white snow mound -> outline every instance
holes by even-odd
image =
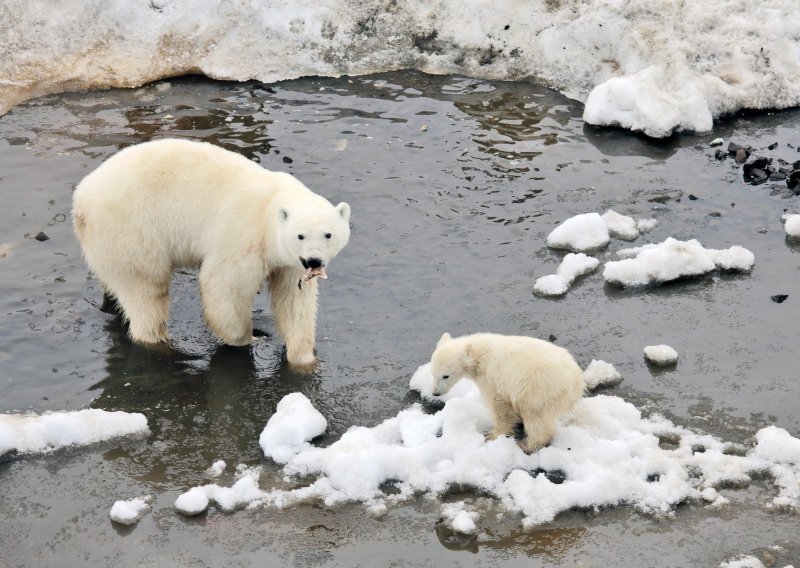
[[[597,249],[607,245],[610,239],[609,231],[605,222],[599,214],[594,212],[574,216],[564,221],[553,230],[547,237],[547,245],[552,248],[569,250],[578,252]]]
[[[142,497],[138,497],[128,500],[120,500],[115,502],[111,509],[109,514],[112,521],[120,524],[129,525],[136,523],[149,511],[154,498],[151,494]]]
[[[442,507],[442,514],[445,520],[446,524],[452,528],[456,532],[464,534],[475,534],[478,530],[476,522],[480,515],[475,511],[471,511],[467,510],[466,505],[463,501],[445,504]]]
[[[64,447],[88,445],[120,437],[144,437],[150,433],[145,415],[139,413],[113,412],[96,409],[87,409],[73,412],[55,412],[38,415],[31,414],[27,415],[10,414],[0,415],[0,456],[10,452],[16,452],[20,454],[32,454],[50,452]]]
[[[373,513],[383,513],[389,506],[421,494],[436,498],[452,487],[469,487],[496,498],[499,509],[522,514],[524,527],[549,522],[559,513],[573,508],[595,508],[628,504],[646,513],[670,514],[676,504],[689,500],[706,502],[717,497],[711,490],[723,484],[748,482],[753,471],[769,471],[778,476],[776,504],[798,508],[797,482],[791,487],[788,476],[797,474],[794,452],[774,454],[771,442],[787,442],[791,448],[800,442],[783,431],[766,429],[759,433],[759,446],[747,456],[730,455],[727,444],[710,435],[696,433],[659,416],[645,417],[622,398],[600,395],[582,399],[558,425],[551,445],[527,456],[509,436],[486,442],[483,434],[492,427],[491,416],[473,382],[462,380],[469,387],[459,396],[448,399],[442,408],[431,415],[417,403],[375,426],[353,426],[329,447],[304,446],[282,469],[289,481],[307,483],[293,489],[261,490],[258,485],[260,468],[242,469],[236,483],[230,488],[209,485],[193,488],[179,498],[175,507],[186,513],[203,511],[212,500],[223,510],[262,506],[286,507],[303,502],[321,502],[328,506],[349,502],[363,503]],[[433,378],[423,365],[415,375],[414,383],[431,384]],[[660,447],[659,438],[664,436],[673,442],[671,449]],[[385,483],[393,484],[395,492],[385,492]],[[458,520],[469,526],[463,515]]]
[[[739,246],[721,250],[704,248],[697,240],[681,241],[671,237],[658,244],[650,244],[639,247],[618,251],[618,255],[631,258],[606,263],[603,274],[606,281],[623,286],[634,287],[667,282],[681,278],[701,275],[717,269],[743,271],[748,271],[753,268],[755,260],[752,252]]]
[[[260,436],[260,444],[266,456],[281,464],[288,462],[290,458],[306,447],[311,439],[324,433],[327,428],[327,421],[322,414],[314,408],[308,398],[300,393],[292,393],[287,395],[278,403],[276,412],[268,421]]]
[[[583,253],[567,253],[557,269],[556,273],[538,278],[535,283],[534,287],[534,291],[542,295],[549,296],[561,295],[567,292],[570,286],[577,277],[587,274],[595,270],[599,264],[599,260],[593,257],[588,256]]]
[[[645,346],[644,351],[644,355],[647,360],[652,363],[659,366],[666,366],[674,364],[678,358],[678,351],[667,345],[662,344],[660,345]]]
[[[800,238],[800,214],[789,214],[784,216],[784,227],[786,232],[789,237],[796,238]]]
[[[639,236],[640,232],[637,226],[637,222],[632,217],[628,216],[622,215],[610,209],[601,216],[607,226],[611,236],[617,238],[624,240],[634,240]]]
[[[618,384],[622,381],[622,376],[611,363],[600,360],[592,360],[583,373],[584,382],[589,390],[594,390],[601,386],[608,387]]]

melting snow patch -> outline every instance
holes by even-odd
[[[640,233],[644,233],[652,231],[658,224],[658,220],[653,218],[648,219],[640,219],[636,221],[636,226]]]
[[[678,358],[678,354],[676,350],[669,346],[664,344],[660,345],[645,346],[644,350],[644,355],[649,362],[659,366],[666,366],[674,364]]]
[[[607,225],[598,213],[587,213],[574,216],[564,221],[553,230],[547,237],[547,245],[552,248],[569,250],[578,252],[601,248],[609,243],[610,237]]]
[[[606,224],[611,236],[625,240],[635,240],[639,235],[639,230],[636,221],[631,217],[622,215],[610,209],[602,215],[602,219]]]
[[[527,456],[510,437],[486,441],[483,434],[491,428],[491,418],[475,384],[464,379],[464,389],[451,395],[440,410],[430,415],[418,403],[373,427],[353,426],[329,447],[319,448],[304,444],[282,469],[288,481],[308,480],[306,485],[292,489],[261,490],[257,485],[261,469],[240,467],[237,482],[228,489],[212,484],[191,489],[176,500],[176,508],[187,514],[202,512],[213,500],[224,512],[247,506],[287,507],[302,502],[319,501],[329,506],[347,502],[361,502],[372,512],[381,513],[390,505],[422,493],[435,498],[454,486],[467,487],[495,497],[503,510],[522,513],[525,527],[551,521],[558,513],[574,508],[592,508],[629,504],[646,513],[671,514],[674,505],[689,500],[715,503],[718,495],[710,490],[726,483],[747,483],[753,471],[771,471],[777,482],[781,504],[798,507],[796,459],[800,442],[780,429],[764,429],[758,434],[759,445],[746,456],[729,455],[724,441],[683,428],[659,416],[646,418],[632,405],[617,397],[599,395],[582,399],[558,427],[551,445]],[[434,379],[425,365],[412,376],[412,388],[429,389]],[[463,527],[470,526],[465,517],[457,512],[452,516]],[[676,441],[669,449],[660,447],[660,437]],[[388,495],[382,488],[390,481],[397,491]]]
[[[217,478],[222,475],[226,467],[226,462],[223,460],[218,460],[213,463],[205,472],[205,476],[209,478]]]
[[[788,214],[783,216],[784,226],[786,232],[789,237],[800,238],[800,214]]]
[[[606,263],[603,274],[606,281],[624,286],[633,287],[667,282],[681,278],[701,275],[717,269],[741,271],[750,271],[754,265],[754,254],[738,245],[725,250],[706,249],[696,240],[680,241],[670,237],[658,244],[650,244],[635,248],[620,250],[617,255],[630,258]]]
[[[29,454],[49,452],[66,447],[87,445],[120,437],[143,437],[149,434],[146,417],[138,413],[112,412],[96,409],[86,409],[72,412],[56,412],[39,415],[0,415],[0,456],[10,453]]]
[[[756,557],[749,555],[740,555],[728,561],[722,562],[719,566],[719,568],[765,568],[764,564]]]
[[[582,253],[568,253],[563,259],[555,274],[544,276],[537,279],[534,286],[534,291],[540,294],[548,296],[562,295],[566,293],[573,281],[578,277],[589,273],[595,270],[600,263],[596,258],[588,256]]]
[[[442,507],[442,514],[445,519],[446,524],[455,531],[464,534],[475,534],[478,530],[476,523],[479,516],[478,512],[466,510],[466,505],[462,500],[461,502],[445,504]]]
[[[147,495],[142,497],[138,497],[128,500],[124,500],[116,501],[112,507],[109,514],[112,521],[126,525],[130,525],[139,521],[150,509],[153,499],[153,495]]]
[[[613,365],[601,360],[592,360],[589,365],[583,373],[584,381],[588,390],[594,390],[601,386],[608,387],[618,384],[622,381],[622,376]]]
[[[293,393],[285,396],[278,404],[276,412],[269,420],[260,437],[260,444],[266,456],[281,464],[288,462],[290,458],[298,453],[305,447],[309,447],[308,442],[315,437],[324,433],[327,427],[327,421],[312,405],[308,399],[300,393]]]

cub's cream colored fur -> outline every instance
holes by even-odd
[[[431,359],[431,369],[434,379],[433,394],[438,395],[446,393],[462,378],[467,377],[475,382],[493,415],[494,428],[486,437],[490,439],[506,435],[513,436],[514,426],[520,422],[524,425],[526,436],[519,445],[529,454],[549,443],[554,435],[556,419],[573,408],[584,392],[584,383],[581,369],[567,350],[545,341],[529,337],[481,333],[453,338],[446,332],[438,342]]]
[[[73,196],[73,224],[87,262],[107,293],[115,297],[130,325],[128,330],[133,340],[145,343],[167,341],[170,278],[174,269],[200,266],[199,278],[204,315],[211,330],[227,345],[246,345],[252,341],[251,310],[255,295],[267,278],[275,324],[286,344],[289,362],[302,365],[313,364],[318,290],[316,278],[297,286],[305,272],[302,259],[315,258],[325,265],[348,243],[350,207],[344,202],[335,207],[287,173],[270,172],[244,157],[208,143],[165,139],[129,147],[113,156],[80,182]]]

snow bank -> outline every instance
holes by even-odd
[[[298,0],[291,3],[194,0],[131,2],[124,0],[91,0],[80,3],[9,0],[3,3],[0,24],[0,115],[22,100],[52,92],[116,86],[134,87],[155,79],[198,72],[218,79],[276,81],[304,76],[340,76],[410,68],[436,74],[454,73],[489,79],[515,80],[534,79],[586,103],[584,119],[593,124],[615,124],[663,137],[674,129],[709,130],[713,118],[744,108],[783,108],[800,105],[800,48],[796,40],[800,17],[795,0],[774,0],[768,4],[718,0],[676,3],[671,0],[526,2],[505,0],[484,4],[445,0],[392,3],[390,9],[385,0]]]
[[[783,216],[784,226],[785,230],[788,236],[794,238],[800,238],[800,214],[788,214]]]
[[[112,521],[126,525],[130,525],[139,521],[150,509],[154,498],[151,494],[142,497],[138,497],[128,500],[120,500],[115,502],[111,509],[109,514]]]
[[[634,257],[606,263],[603,274],[606,281],[619,285],[633,287],[667,282],[681,278],[701,275],[717,269],[743,271],[750,271],[754,265],[754,255],[748,250],[737,245],[725,250],[706,249],[696,240],[680,241],[670,237],[658,244],[650,244],[635,248],[621,250],[617,254],[624,257],[629,256]]]
[[[292,393],[287,395],[278,403],[276,412],[269,420],[260,437],[260,444],[265,455],[282,464],[288,462],[290,458],[298,453],[305,447],[309,446],[308,442],[315,437],[324,433],[327,427],[327,421],[312,405],[308,399],[300,393]]]
[[[601,360],[592,360],[589,365],[583,373],[584,382],[589,390],[593,390],[602,386],[609,387],[618,384],[622,381],[622,376],[613,365]]]
[[[538,278],[535,283],[534,287],[534,291],[540,294],[548,296],[562,295],[567,292],[573,281],[578,277],[589,273],[595,270],[599,264],[599,260],[581,253],[568,253],[564,258],[557,269],[556,273]]]
[[[132,436],[143,437],[150,434],[145,416],[137,413],[111,412],[95,409],[88,409],[72,412],[56,412],[39,415],[0,415],[0,456],[8,453],[31,454],[49,452],[65,447],[87,445],[115,438]]]
[[[660,345],[645,346],[644,351],[644,355],[647,360],[652,363],[659,366],[666,366],[674,364],[678,358],[678,354],[676,350],[667,345],[662,344]]]
[[[286,464],[282,472],[295,488],[263,490],[257,485],[261,469],[240,466],[234,486],[227,488],[213,484],[192,488],[177,499],[175,508],[189,515],[204,511],[212,501],[223,511],[260,506],[286,507],[303,502],[321,502],[329,506],[349,502],[363,503],[373,513],[383,513],[388,506],[420,494],[437,497],[454,487],[470,488],[495,497],[501,510],[521,513],[525,527],[551,521],[558,513],[574,508],[593,508],[629,504],[646,513],[670,514],[676,504],[690,500],[720,504],[725,501],[714,489],[725,484],[749,482],[751,471],[771,471],[775,476],[779,497],[789,507],[799,507],[796,488],[788,485],[788,473],[796,474],[797,440],[780,429],[764,429],[758,434],[759,445],[747,456],[730,455],[727,444],[712,436],[696,433],[658,416],[645,418],[634,406],[617,397],[599,395],[582,399],[558,426],[552,444],[528,456],[508,436],[487,442],[483,434],[491,428],[491,418],[474,383],[464,380],[465,390],[445,402],[444,407],[431,415],[417,403],[375,426],[353,426],[327,448],[305,445]],[[472,529],[475,519],[464,507],[442,510],[460,529]],[[412,377],[412,384],[426,388],[434,382],[428,366],[422,366]]]

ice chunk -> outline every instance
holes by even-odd
[[[631,217],[620,214],[610,209],[601,216],[608,228],[610,235],[613,237],[625,240],[634,240],[639,236],[640,232],[637,226],[637,222]]]
[[[601,386],[608,387],[618,384],[622,381],[622,376],[613,365],[601,360],[592,360],[589,365],[583,373],[584,381],[588,389],[593,390]]]
[[[647,360],[652,363],[659,366],[666,366],[674,364],[678,358],[678,354],[676,350],[667,345],[662,344],[660,345],[645,346],[644,350],[644,354]]]
[[[55,412],[38,415],[22,415],[12,414],[0,415],[0,456],[10,452],[29,454],[49,452],[65,447],[87,445],[120,437],[144,437],[150,433],[145,415],[139,413],[113,412],[96,409],[86,409],[72,412]]]
[[[311,439],[324,433],[327,427],[327,420],[315,409],[307,398],[300,393],[292,393],[287,395],[278,403],[276,412],[268,421],[260,436],[260,444],[266,456],[271,458],[278,463],[285,463],[302,449]]]
[[[595,270],[600,263],[596,258],[588,256],[583,253],[568,253],[563,259],[555,274],[544,276],[537,279],[534,286],[534,291],[540,294],[549,296],[556,295],[561,295],[566,293],[573,281],[578,277],[589,273]]]
[[[142,497],[138,497],[128,500],[120,500],[115,502],[111,509],[109,514],[112,521],[122,524],[127,525],[133,524],[137,522],[149,511],[154,498],[151,494]]]
[[[784,227],[786,232],[789,237],[800,238],[800,214],[788,214],[783,217],[784,223]]]
[[[547,237],[547,245],[553,248],[571,250],[577,252],[597,249],[607,245],[610,239],[609,231],[605,222],[597,212],[577,215],[565,220],[552,231]]]
[[[680,241],[670,237],[661,243],[645,245],[641,247],[621,250],[617,253],[622,257],[630,256],[634,257],[606,263],[603,274],[606,281],[624,286],[634,287],[667,282],[681,278],[701,275],[717,269],[745,271],[752,269],[754,262],[754,256],[749,250],[736,246],[724,250],[706,249],[696,240]]]

